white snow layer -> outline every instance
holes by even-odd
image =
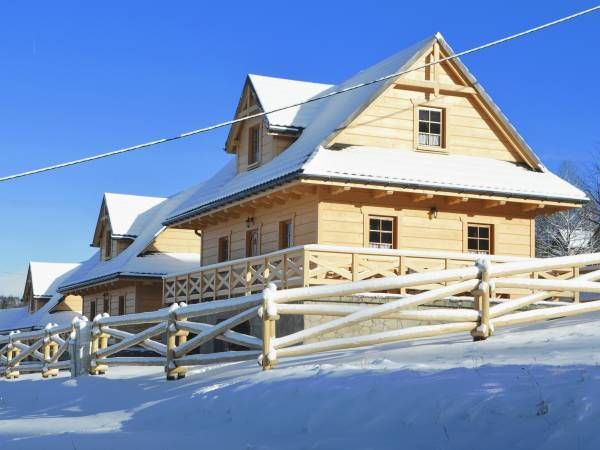
[[[326,84],[294,80],[250,74],[248,76],[257,96],[263,111],[269,111],[306,101],[316,96],[326,90],[332,87],[332,85]],[[318,110],[318,104],[312,103],[272,113],[267,115],[268,123],[273,126],[277,126],[303,128],[309,125],[313,119],[315,114]]]
[[[78,263],[67,263],[39,262],[31,261],[29,265],[29,270],[31,275],[33,291],[33,296],[45,296],[49,297],[55,294],[57,288],[64,279],[70,275],[79,265]]]
[[[161,368],[110,368],[107,376],[42,380],[40,375],[26,375],[14,382],[0,381],[0,447],[4,450],[42,448],[49,450],[75,448],[79,450],[115,448],[166,449],[182,448],[237,449],[463,449],[472,448],[501,449],[600,449],[600,433],[596,430],[600,414],[600,337],[599,314],[570,319],[562,319],[534,326],[500,330],[488,341],[473,343],[467,334],[285,360],[273,371],[261,372],[253,361],[191,370],[186,379],[168,383]]]
[[[121,236],[138,236],[144,228],[145,223],[148,219],[146,212],[150,210],[157,205],[165,201],[165,198],[124,194],[109,193],[105,193],[104,198],[113,234]]]

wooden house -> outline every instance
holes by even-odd
[[[82,313],[82,298],[77,295],[63,295],[58,293],[57,289],[80,265],[75,263],[32,262],[29,264],[23,296],[23,302],[26,306],[29,313],[33,314],[45,307],[49,307],[53,311],[72,311]]]
[[[81,295],[83,299],[83,314],[89,318],[105,312],[111,315],[119,315],[158,309],[162,306],[162,276],[170,270],[184,270],[197,267],[200,261],[200,236],[191,230],[166,229],[161,223],[188,195],[183,192],[172,197],[166,198],[106,193],[103,197],[91,245],[99,250],[87,261],[83,262],[76,272],[58,288],[61,293]]]
[[[25,283],[22,300],[24,306],[0,311],[0,333],[15,330],[29,330],[43,328],[47,323],[67,324],[71,322],[73,318],[81,315],[82,307],[82,299],[79,295],[62,294],[57,291],[58,287],[77,271],[79,264],[42,262],[30,262]]]
[[[269,281],[284,287],[327,284],[472,264],[478,254],[490,254],[492,259],[501,260],[535,256],[535,215],[578,207],[587,200],[583,192],[551,173],[535,154],[459,58],[422,69],[418,67],[454,53],[439,33],[358,73],[337,86],[252,75],[247,76],[236,111],[235,118],[272,110],[401,72],[397,76],[304,105],[238,123],[231,128],[224,150],[233,155],[232,161],[171,213],[164,223],[172,229],[202,231],[202,263],[195,271],[173,274],[165,279],[164,301],[200,301],[248,294],[263,289]]]

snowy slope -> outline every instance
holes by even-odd
[[[116,368],[104,377],[60,378],[41,382],[39,376],[26,376],[15,382],[0,381],[0,449],[173,449],[177,448],[220,449],[470,449],[600,449],[600,432],[596,432],[600,413],[600,314],[573,319],[564,319],[517,330],[503,329],[486,342],[473,343],[464,335],[443,339],[431,339],[285,361],[272,372],[260,372],[252,362],[192,370],[184,381],[166,382],[161,369]]]

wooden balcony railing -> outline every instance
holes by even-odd
[[[290,248],[254,257],[245,258],[204,266],[193,272],[167,275],[164,279],[163,298],[164,303],[182,302],[193,303],[210,300],[242,296],[261,291],[271,282],[284,289],[293,287],[323,285],[424,272],[431,270],[439,270],[463,267],[471,265],[483,255],[452,252],[442,252],[407,250],[395,250],[334,246],[313,244]],[[531,278],[570,278],[578,274],[577,269],[569,269],[554,273],[530,274]],[[523,258],[511,256],[489,255],[491,262],[505,262],[523,260]],[[419,286],[419,289],[432,289],[435,285]],[[512,290],[499,290],[498,294],[510,294]]]

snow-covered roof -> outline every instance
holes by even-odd
[[[165,198],[159,197],[109,193],[104,193],[104,199],[112,230],[113,236],[123,236],[134,237],[139,235],[144,227],[147,218],[145,213],[165,200]]]
[[[302,172],[303,166],[314,152],[318,151],[322,143],[364,106],[394,81],[390,79],[385,82],[372,84],[299,107],[298,114],[302,114],[305,108],[313,109],[317,106],[317,111],[311,114],[313,119],[300,136],[289,148],[267,163],[251,171],[245,171],[236,175],[235,161],[230,162],[224,169],[208,181],[202,189],[195,193],[174,212],[165,223],[170,224],[192,216],[224,200],[229,199],[265,185],[284,180],[288,177]],[[404,50],[357,74],[340,84],[325,90],[324,94],[378,78],[399,71],[408,66],[419,57],[422,51],[430,46],[434,38],[429,38]]]
[[[100,252],[97,252],[80,266],[58,289],[62,292],[69,292],[79,288],[118,277],[159,277],[171,272],[192,270],[200,265],[200,253],[157,253],[140,256],[153,241],[164,229],[162,222],[193,193],[201,191],[199,184],[177,194],[157,204],[141,214],[144,216],[144,225],[139,231],[138,235],[128,248],[111,259],[103,261],[100,257]]]
[[[312,98],[333,86],[329,84],[316,83],[251,74],[248,77],[263,111],[270,111],[290,105],[303,102]],[[269,114],[266,117],[270,126],[297,128],[304,128],[310,124],[318,110],[318,106],[315,102],[310,104],[296,107]]]
[[[34,297],[52,297],[56,292],[58,286],[80,265],[77,263],[65,263],[43,262],[36,262],[32,261],[29,265],[29,269],[31,277],[33,292]]]
[[[262,189],[299,177],[334,177],[338,179],[393,183],[403,186],[421,184],[429,188],[440,188],[474,192],[578,202],[587,200],[583,193],[549,172],[523,142],[526,151],[538,170],[530,170],[511,163],[489,159],[442,155],[433,155],[386,149],[350,148],[338,151],[325,149],[323,145],[340,129],[344,127],[366,106],[395,80],[389,79],[295,108],[294,117],[312,118],[298,139],[287,149],[272,160],[253,170],[236,173],[235,161],[231,161],[218,173],[185,201],[166,219],[165,224],[170,225]],[[398,72],[410,67],[437,39],[449,53],[454,53],[439,33],[360,72],[337,86],[332,86],[317,94],[322,95]],[[485,93],[473,76],[462,66],[479,93],[485,97],[498,114],[504,117],[499,109]],[[279,103],[275,99],[269,106],[286,103],[289,98]],[[252,76],[258,86],[265,80]],[[478,173],[466,173],[468,168],[477,169]],[[280,86],[290,81],[285,79]]]
[[[338,151],[321,148],[303,168],[304,176],[324,179],[363,182],[375,182],[381,184],[399,185],[403,187],[450,191],[461,193],[476,193],[544,199],[572,201],[585,201],[587,197],[583,192],[549,171],[533,171],[519,164],[490,158],[456,155],[445,155],[417,152],[407,149],[393,149],[353,146]]]

